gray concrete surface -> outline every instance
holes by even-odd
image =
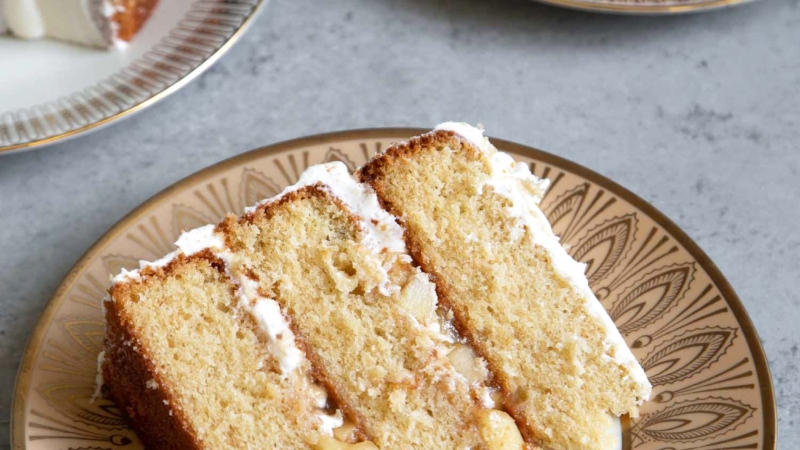
[[[484,123],[492,135],[532,145],[574,160],[612,178],[653,203],[684,228],[717,263],[743,299],[759,331],[771,363],[777,394],[781,450],[800,449],[800,383],[798,379],[800,244],[800,148],[800,1],[774,0],[703,15],[641,18],[591,15],[516,1],[454,0],[274,0],[243,40],[208,73],[165,101],[139,115],[101,131],[45,150],[0,157],[0,448],[7,446],[11,395],[19,359],[40,311],[70,267],[93,242],[128,211],[169,184],[210,164],[257,146],[314,133],[361,127],[430,126],[448,119]]]

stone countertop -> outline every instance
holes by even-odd
[[[8,446],[8,420],[17,365],[38,316],[64,275],[87,248],[127,212],[168,185],[204,167],[254,147],[315,133],[354,128],[394,126],[430,127],[446,119],[485,123],[490,135],[523,143],[566,157],[610,177],[651,202],[684,229],[712,257],[740,295],[756,325],[770,361],[777,395],[781,449],[800,449],[800,332],[800,297],[796,293],[800,271],[800,147],[800,1],[775,0],[709,13],[676,17],[623,17],[581,13],[516,1],[456,0],[274,0],[233,50],[198,80],[145,112],[103,130],[46,149],[0,157],[0,449]]]

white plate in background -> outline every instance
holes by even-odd
[[[669,15],[711,11],[751,2],[757,0],[533,0],[545,4],[584,11],[628,15]]]
[[[216,61],[242,34],[266,0],[161,0],[142,29],[124,49],[101,50],[81,47],[50,40],[25,41],[5,36],[0,36],[0,121],[0,153],[41,147],[88,131],[130,115],[154,103],[180,88]]]

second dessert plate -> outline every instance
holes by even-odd
[[[267,0],[162,0],[142,29],[124,49],[100,50],[72,45],[50,40],[27,41],[0,35],[0,54],[4,57],[0,67],[0,153],[41,147],[97,128],[133,114],[174,92],[212,65],[241,35]]]
[[[622,417],[621,440],[624,450],[776,449],[776,422],[775,401],[768,366],[755,329],[738,297],[712,261],[671,221],[646,202],[610,180],[572,162],[532,148],[493,138],[494,146],[531,165],[532,172],[553,181],[541,206],[574,258],[586,263],[589,282],[640,362],[654,387],[652,399],[641,407],[640,418]],[[52,297],[32,334],[18,374],[12,417],[12,448],[22,450],[143,448],[119,411],[109,399],[93,400],[98,353],[102,350],[104,325],[100,303],[110,283],[108,275],[138,267],[138,260],[154,260],[171,251],[180,232],[217,221],[228,212],[241,213],[244,207],[280,193],[284,187],[295,183],[306,166],[338,160],[353,170],[390,144],[427,131],[419,129],[380,129],[342,132],[310,137],[254,150],[204,170],[177,183],[137,208],[102,237],[78,262]]]
[[[703,12],[730,7],[751,2],[756,0],[534,0],[539,2],[572,9],[595,12],[631,15],[670,15]]]

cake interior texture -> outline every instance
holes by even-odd
[[[589,286],[581,266],[568,256],[537,206],[547,184],[489,144],[478,129],[452,125],[389,148],[358,171],[359,184],[340,162],[310,167],[295,185],[239,215],[181,235],[176,253],[116,277],[105,306],[107,323],[102,373],[108,394],[121,405],[148,447],[174,449],[262,448],[353,449],[500,449],[603,450],[618,448],[618,437],[611,434],[611,415],[635,414],[651,391],[645,375]]]
[[[485,363],[443,326],[447,323],[438,304],[435,285],[411,262],[399,227],[367,188],[356,183],[341,163],[315,170],[330,173],[355,196],[351,202],[372,206],[357,213],[323,183],[304,184],[256,207],[241,217],[230,216],[217,227],[204,227],[185,234],[177,244],[182,251],[137,271],[120,274],[107,303],[106,357],[103,366],[104,381],[148,444],[159,443],[158,448],[313,448],[323,450],[373,448],[434,448],[519,449],[525,445],[513,418],[493,406]],[[253,314],[270,301],[276,308],[273,315]],[[275,322],[286,320],[286,328],[275,333]],[[171,432],[169,445],[160,440]]]
[[[447,348],[439,338],[440,334],[425,327],[437,321],[435,287],[411,263],[407,255],[386,250],[378,253],[366,248],[358,220],[323,189],[309,186],[240,220],[230,219],[222,225],[230,238],[229,245],[259,281],[259,288],[286,309],[299,339],[303,342],[318,374],[347,415],[366,436],[381,448],[476,448],[482,441],[474,418],[479,407],[470,395],[469,386],[454,370],[447,357]]]
[[[165,267],[145,270],[142,282],[117,284],[111,291],[114,301],[105,303],[107,323],[105,361],[103,365],[103,380],[110,394],[133,421],[142,440],[149,448],[271,448],[306,448],[306,436],[301,436],[298,430],[312,430],[310,415],[315,408],[312,394],[305,395],[292,380],[281,375],[274,360],[264,349],[263,339],[248,316],[238,313],[235,289],[225,273],[222,262],[209,254],[176,259]]]
[[[498,182],[493,152],[452,131],[441,130],[388,149],[359,171],[361,179],[372,185],[388,210],[398,217],[405,227],[408,244],[414,258],[437,282],[440,301],[453,312],[455,325],[490,366],[501,388],[507,409],[516,420],[527,440],[552,449],[606,449],[615,447],[616,437],[609,434],[610,414],[637,414],[637,406],[649,393],[649,384],[627,348],[608,344],[607,339],[616,332],[586,303],[598,301],[587,296],[555,270],[552,250],[540,244],[542,238],[554,239],[544,217],[532,209],[542,188],[514,175]],[[515,204],[509,197],[509,189],[527,198],[526,205]],[[520,214],[527,214],[527,222],[521,221]]]

